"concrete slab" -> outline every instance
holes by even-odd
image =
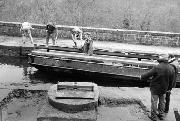
[[[47,103],[46,103],[38,113],[37,121],[61,121],[59,120],[68,121],[96,121],[97,117],[97,113],[96,110],[85,111],[74,113],[68,113],[61,111],[60,111],[57,109],[56,109]]]
[[[113,106],[101,105],[103,106],[98,107],[97,112],[95,110],[79,112],[77,113],[66,113],[62,111],[57,110],[47,103],[46,103],[38,113],[37,121],[61,121],[59,120],[66,121],[112,121],[110,120],[115,121],[152,121],[147,117],[149,116],[145,115],[143,110],[137,104]]]
[[[143,110],[139,107],[140,106],[135,104],[133,105],[129,105],[109,107],[105,106],[100,106],[98,110],[98,115],[97,119],[99,119],[96,121],[151,121],[148,117],[148,116],[144,114]]]
[[[14,94],[17,94],[17,97],[12,97],[11,101],[6,103],[6,104],[7,105],[3,106],[2,113],[2,120],[0,120],[1,121],[37,121],[37,113],[40,107],[42,107],[46,101],[46,98],[45,93],[39,92],[35,92],[31,93],[29,92],[23,93],[23,91],[17,91],[19,92]]]
[[[72,113],[82,111],[93,110],[97,108],[98,104],[99,92],[97,84],[88,82],[60,82],[57,84],[52,85],[48,91],[48,100],[51,105],[56,108],[62,111],[66,112],[70,112]],[[85,90],[82,90],[83,85],[84,86],[92,85],[94,89],[94,90],[89,91]],[[65,87],[67,88],[63,89],[57,90],[57,87],[61,87],[59,86]],[[69,89],[68,89],[69,87],[74,87]],[[72,89],[75,88],[77,89]]]
[[[2,121],[2,115],[3,117],[2,112],[2,107],[1,107],[4,103],[3,104],[3,99],[5,99],[12,90],[10,89],[0,88],[0,121]]]
[[[6,88],[0,88],[0,102],[5,98],[9,95],[8,94],[13,90]]]
[[[12,90],[17,89],[32,90],[42,90],[47,91],[50,87],[52,84],[53,83],[38,84],[24,83],[16,83],[6,84],[0,83],[0,90],[1,90],[5,93],[7,92],[2,90]]]
[[[99,87],[100,93],[100,97],[103,98],[103,97],[115,100],[124,99],[124,101],[128,100],[137,99],[141,101],[140,105],[142,105],[140,106],[146,109],[144,110],[148,113],[146,114],[150,114],[151,108],[151,96],[150,91],[148,87],[144,88],[130,87],[132,88],[126,87],[121,87],[117,88],[111,87]],[[172,93],[171,95],[170,108],[169,113],[166,114],[165,121],[179,121],[175,119],[174,109],[175,108],[179,111],[180,111],[180,107],[179,102],[180,102],[180,98],[179,93],[180,95],[180,89],[178,88],[174,88],[171,93]]]

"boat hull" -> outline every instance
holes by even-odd
[[[79,72],[98,73],[100,74],[109,75],[120,78],[127,79],[136,80],[140,81],[139,78],[140,75],[148,71],[154,66],[158,64],[159,63],[147,61],[139,61],[135,59],[130,59],[118,57],[111,57],[104,55],[96,55],[90,56],[73,52],[55,51],[48,52],[45,50],[37,50],[35,51],[31,51],[33,52],[29,55],[29,59],[28,62],[33,66],[39,69],[43,70],[60,71],[62,70],[66,71],[67,70]],[[178,81],[177,79],[178,83],[180,79],[179,73],[178,75]]]

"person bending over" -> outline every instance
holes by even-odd
[[[30,38],[31,43],[34,44],[34,43],[31,33],[31,29],[35,29],[33,28],[32,28],[31,24],[28,22],[23,22],[21,26],[20,30],[22,34],[22,40],[23,44],[25,44],[25,40],[27,37]]]
[[[55,45],[57,37],[58,32],[57,34],[57,28],[55,24],[51,22],[49,22],[46,26],[47,35],[46,36],[46,44],[48,47],[49,43],[49,38],[52,37],[52,41],[53,45]]]
[[[74,27],[71,31],[71,33],[72,39],[74,43],[74,47],[77,47],[77,42],[76,42],[78,37],[79,37],[81,41],[82,39],[82,33],[83,33],[81,29],[78,27]]]

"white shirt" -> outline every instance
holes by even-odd
[[[32,28],[30,23],[29,22],[25,22],[23,23],[22,24],[22,29],[31,29]]]

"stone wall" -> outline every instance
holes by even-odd
[[[2,56],[17,57],[27,57],[30,52],[34,49],[33,47],[29,47],[15,46],[8,46],[0,45],[0,55]]]
[[[161,32],[153,31],[146,31],[130,30],[116,29],[98,28],[84,27],[80,27],[84,32],[89,31],[87,32],[91,32],[93,40],[100,41],[111,41],[123,43],[138,44],[146,45],[163,46],[180,47],[180,33]],[[21,23],[17,22],[6,22],[0,21],[0,35],[17,36],[21,36],[20,29]],[[69,39],[70,39],[71,35],[70,34],[70,30],[74,27],[72,26],[57,25],[58,29],[58,38]],[[33,28],[35,28],[36,29],[32,30],[32,36],[35,37],[44,37],[46,36],[45,25],[37,24],[32,24]]]

